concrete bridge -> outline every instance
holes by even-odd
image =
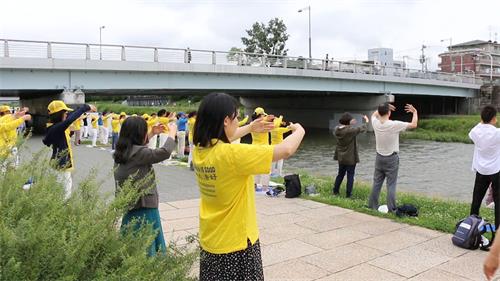
[[[397,103],[411,101],[430,113],[454,113],[466,111],[478,93],[481,81],[472,76],[430,72],[360,63],[236,52],[136,46],[106,45],[79,43],[33,41],[0,39],[0,96],[19,96],[22,104],[30,106],[40,114],[45,114],[47,102],[55,98],[62,98],[70,104],[84,103],[84,95],[145,95],[202,94],[215,91],[223,91],[239,96],[243,105],[249,110],[256,106],[264,106],[267,111],[287,116],[291,120],[298,120],[311,127],[328,127],[328,120],[333,118],[335,113],[346,111],[365,113],[371,110],[379,103],[387,99],[388,94],[395,96]]]

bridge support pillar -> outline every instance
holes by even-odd
[[[70,108],[75,108],[85,103],[85,93],[78,89],[73,91],[65,90],[60,93],[56,94],[51,93],[51,94],[30,95],[20,96],[20,102],[21,106],[25,107],[29,107],[31,113],[33,117],[33,133],[38,134],[42,134],[45,132],[46,124],[48,120],[48,112],[47,107],[50,102],[54,100],[61,100],[65,102]]]

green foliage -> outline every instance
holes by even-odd
[[[199,102],[190,103],[189,104],[187,100],[183,100],[176,103],[175,107],[173,104],[161,107],[155,107],[133,106],[123,105],[119,103],[99,102],[92,103],[96,105],[99,112],[103,112],[103,111],[119,113],[121,112],[125,112],[130,115],[133,114],[141,115],[145,113],[149,114],[158,112],[161,108],[171,112],[188,112],[198,110]]]
[[[480,122],[480,117],[473,115],[471,116],[454,116],[419,120],[418,128],[415,130],[409,131],[402,134],[402,138],[413,139],[417,139],[430,140],[444,142],[453,142],[472,143],[468,136],[469,131]]]
[[[249,37],[241,37],[242,43],[247,47],[243,50],[248,53],[258,53],[272,55],[282,55],[286,56],[288,49],[285,49],[287,39],[288,41],[289,36],[286,32],[287,28],[283,21],[279,18],[275,18],[270,20],[267,26],[263,23],[255,22],[250,30],[245,30]]]
[[[241,48],[233,47],[232,46],[227,55],[227,60],[229,61],[236,62],[243,58],[241,54],[243,51]]]
[[[412,193],[398,192],[397,197],[398,205],[405,204],[411,204],[417,207],[420,215],[416,218],[400,218],[392,214],[384,214],[372,209],[368,208],[368,200],[372,187],[368,184],[356,181],[353,189],[352,198],[345,198],[343,195],[339,196],[332,196],[333,181],[331,177],[313,177],[307,174],[302,173],[300,174],[302,186],[315,185],[317,190],[320,194],[315,197],[303,195],[302,197],[308,199],[353,210],[375,216],[388,218],[396,221],[449,233],[454,233],[456,223],[469,215],[470,204],[462,202],[428,197]],[[494,215],[493,210],[485,208],[481,208],[481,216],[491,222],[494,222]],[[384,191],[380,195],[381,202],[384,202],[386,195]],[[341,195],[345,190],[345,181],[341,188]]]
[[[86,178],[69,199],[65,202],[63,187],[56,181],[56,172],[48,166],[47,150],[34,155],[32,161],[15,170],[10,168],[0,174],[0,261],[0,280],[190,280],[188,275],[197,254],[172,245],[168,246],[167,254],[149,258],[146,254],[147,249],[156,234],[151,226],[147,224],[136,231],[119,232],[119,220],[131,202],[135,202],[140,195],[129,185],[125,185],[116,199],[102,198],[99,193],[99,184],[93,175]],[[35,182],[30,190],[23,190],[22,185],[32,176]]]

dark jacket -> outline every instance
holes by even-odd
[[[338,160],[339,163],[345,165],[354,165],[359,162],[359,158],[357,146],[356,137],[358,134],[367,130],[367,123],[364,123],[362,126],[355,128],[349,125],[345,125],[337,126],[334,134],[337,140],[337,144],[334,156],[334,160]]]
[[[154,171],[152,164],[158,163],[169,158],[176,145],[174,140],[169,137],[162,148],[152,149],[145,146],[134,145],[127,162],[123,164],[119,164],[115,163],[114,168],[114,173],[116,192],[118,193],[120,188],[127,179],[131,178],[133,187],[139,190],[149,190],[146,195],[142,196],[133,206],[132,209],[147,208],[158,208],[159,198]]]
[[[66,138],[65,132],[75,120],[76,120],[84,113],[90,110],[90,106],[86,104],[72,112],[69,112],[67,118],[63,121],[48,127],[44,139],[41,141],[47,146],[52,147],[52,154],[51,159],[57,159],[55,164],[57,169],[70,169],[74,167],[72,167],[71,154],[68,149],[69,148],[69,144]]]

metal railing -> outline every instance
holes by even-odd
[[[310,70],[361,74],[370,75],[445,81],[476,84],[481,84],[481,80],[475,77],[475,75],[437,72],[422,72],[421,70],[355,62],[320,59],[262,54],[257,53],[235,52],[191,49],[154,47],[123,45],[82,43],[55,42],[23,40],[0,39],[0,57],[38,58],[55,59],[73,59],[99,61],[101,56],[103,61],[160,62],[192,64],[232,65],[244,67],[261,67]]]

